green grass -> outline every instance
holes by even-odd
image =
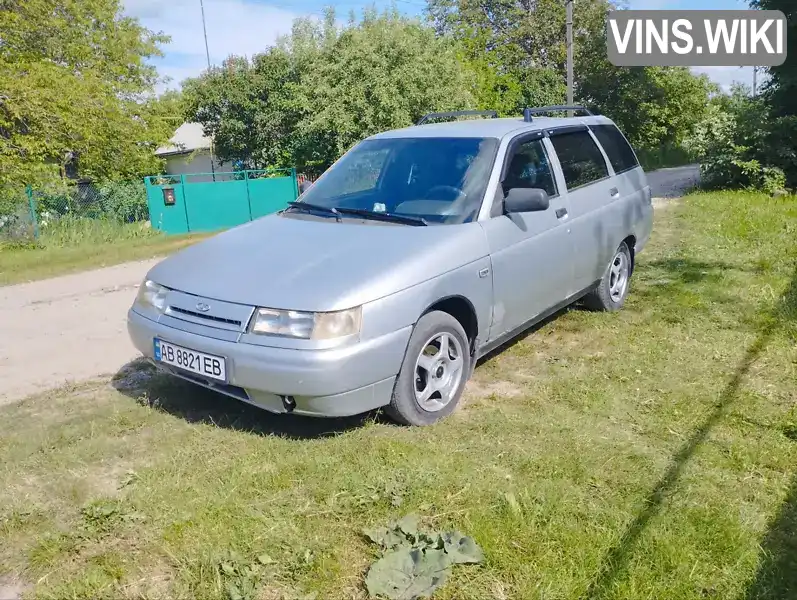
[[[377,553],[358,532],[415,511],[429,527],[454,528],[475,537],[487,555],[484,565],[457,568],[436,597],[447,599],[519,598],[528,599],[754,599],[797,598],[797,202],[750,194],[695,194],[657,212],[654,239],[639,260],[627,308],[616,315],[569,310],[480,364],[467,390],[465,405],[443,423],[424,429],[401,428],[374,417],[329,421],[274,416],[154,373],[138,362],[127,366],[112,381],[59,390],[0,410],[0,579],[23,583],[31,596],[46,598],[224,598],[229,577],[219,564],[232,561],[237,573],[264,553],[275,561],[255,584],[255,598],[291,600],[316,591],[319,598],[364,598],[363,577]]]
[[[168,236],[148,228],[141,223],[123,224],[108,220],[92,219],[62,219],[61,221],[41,228],[41,234],[37,243],[15,244],[0,241],[0,285],[16,283],[60,275],[87,269],[113,265],[132,260],[138,260],[169,253],[200,239],[203,235]]]

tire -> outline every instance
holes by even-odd
[[[384,411],[398,423],[414,426],[430,425],[450,414],[455,410],[471,371],[470,345],[463,327],[453,316],[441,311],[432,311],[422,316],[417,322],[410,338],[401,369],[395,383],[391,401]],[[445,357],[440,355],[444,339],[449,351]]]
[[[620,310],[623,306],[629,291],[631,276],[633,272],[633,261],[631,253],[626,243],[622,242],[614,254],[598,286],[584,298],[584,303],[590,310],[611,312]],[[618,283],[618,278],[622,277],[622,281]]]

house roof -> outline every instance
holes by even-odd
[[[169,144],[158,148],[155,152],[156,155],[161,156],[186,153],[201,149],[209,149],[211,146],[211,139],[203,134],[203,126],[199,123],[187,122],[180,125],[170,140]]]

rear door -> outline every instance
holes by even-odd
[[[568,213],[566,196],[560,192],[542,131],[518,136],[510,144],[504,160],[501,182],[493,203],[492,218],[482,222],[489,244],[493,271],[494,306],[490,338],[494,339],[519,327],[567,298],[572,284],[572,259],[573,249],[567,225]],[[514,187],[543,188],[550,196],[550,207],[544,211],[504,215],[503,200],[507,192]]]
[[[613,237],[610,233],[613,217],[607,208],[621,196],[603,153],[585,125],[573,125],[548,131],[550,140],[558,158],[565,183],[570,215],[570,226],[575,251],[573,263],[573,283],[578,291],[584,290],[600,278],[607,265],[615,246],[609,249]]]
[[[617,202],[611,207],[612,220],[620,229],[614,233],[615,239],[623,239],[632,233],[638,242],[644,243],[649,235],[652,222],[652,211],[650,191],[645,175],[632,148],[620,130],[612,123],[590,124],[590,129],[603,149],[615,173],[615,186],[619,189],[620,196]]]

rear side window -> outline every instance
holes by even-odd
[[[608,176],[608,168],[601,152],[588,131],[576,131],[552,136],[551,140],[560,161],[566,184],[568,189],[573,189],[599,180]]]
[[[606,153],[616,173],[619,173],[634,168],[638,166],[638,162],[632,149],[624,137],[615,125],[607,124],[590,126],[595,135]]]

